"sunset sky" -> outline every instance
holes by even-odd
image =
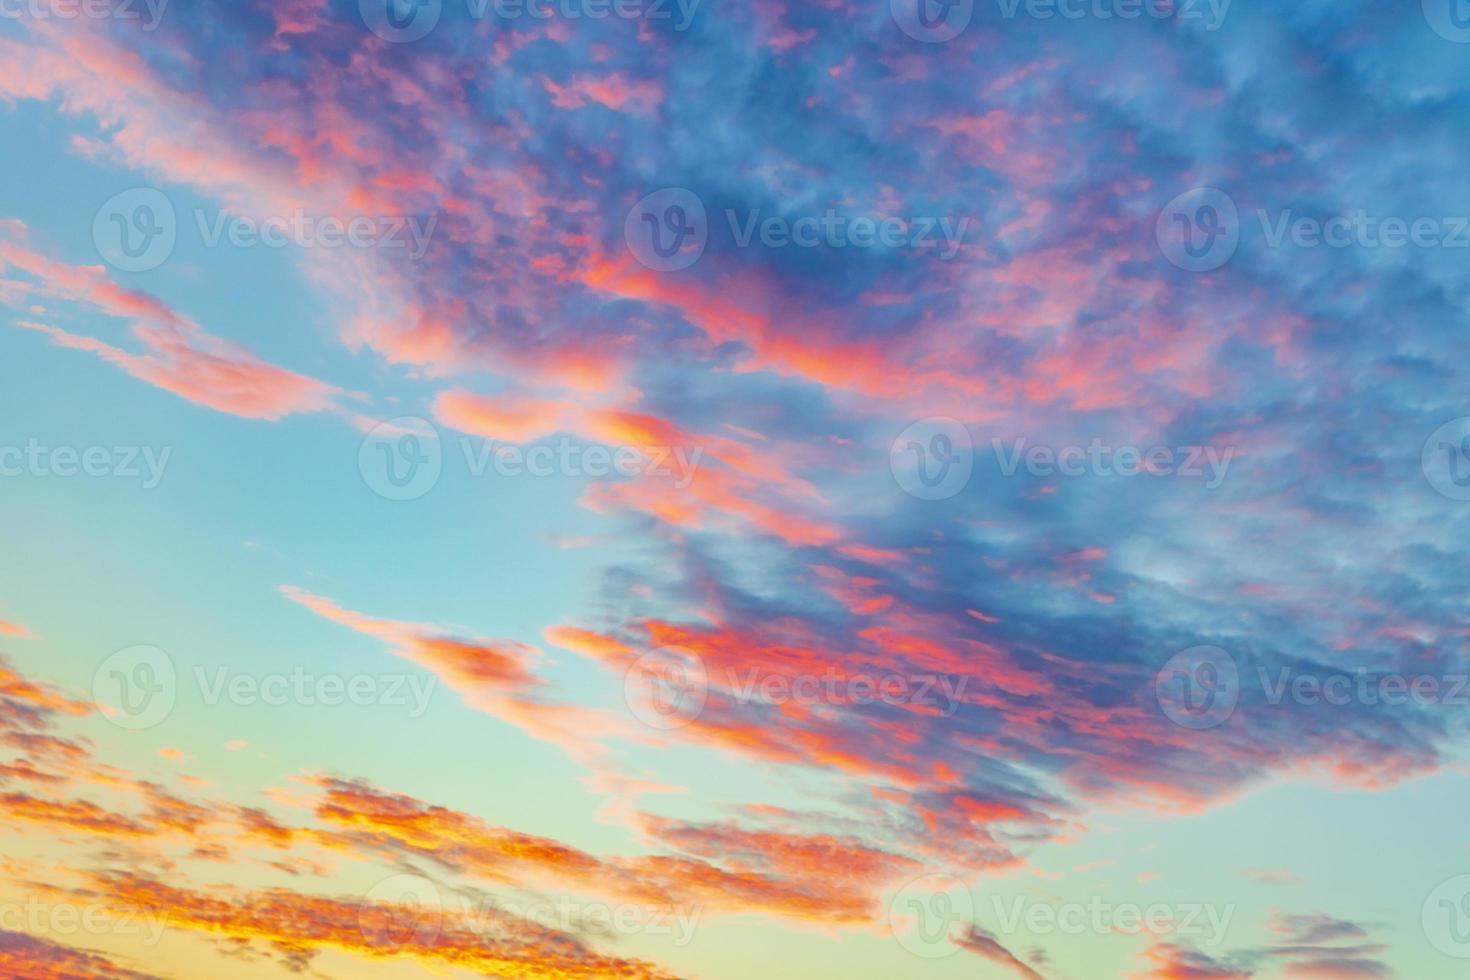
[[[51,980],[475,977],[938,980],[1448,980],[1470,974],[1470,796],[1463,747],[1470,714],[1470,169],[1470,2],[1422,0],[0,0],[0,976]]]

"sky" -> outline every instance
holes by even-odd
[[[1470,172],[1470,6],[1460,0],[811,0],[0,0],[0,974],[34,980],[336,977],[765,978],[1449,980],[1470,970],[1470,839],[1466,832],[1470,625],[1462,556],[1470,527]]]

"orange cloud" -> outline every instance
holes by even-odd
[[[141,973],[124,968],[105,956],[80,950],[38,937],[0,930],[0,975],[18,980],[159,980],[154,975]]]
[[[0,240],[0,271],[18,270],[34,278],[29,287],[50,297],[84,303],[105,314],[134,321],[133,335],[146,347],[146,353],[134,354],[91,337],[79,335],[47,324],[26,320],[17,321],[17,326],[45,334],[61,347],[92,353],[141,380],[215,410],[249,418],[276,420],[293,413],[334,410],[341,389],[264,361],[238,345],[209,334],[153,296],[115,285],[100,266],[69,266],[12,242]]]

